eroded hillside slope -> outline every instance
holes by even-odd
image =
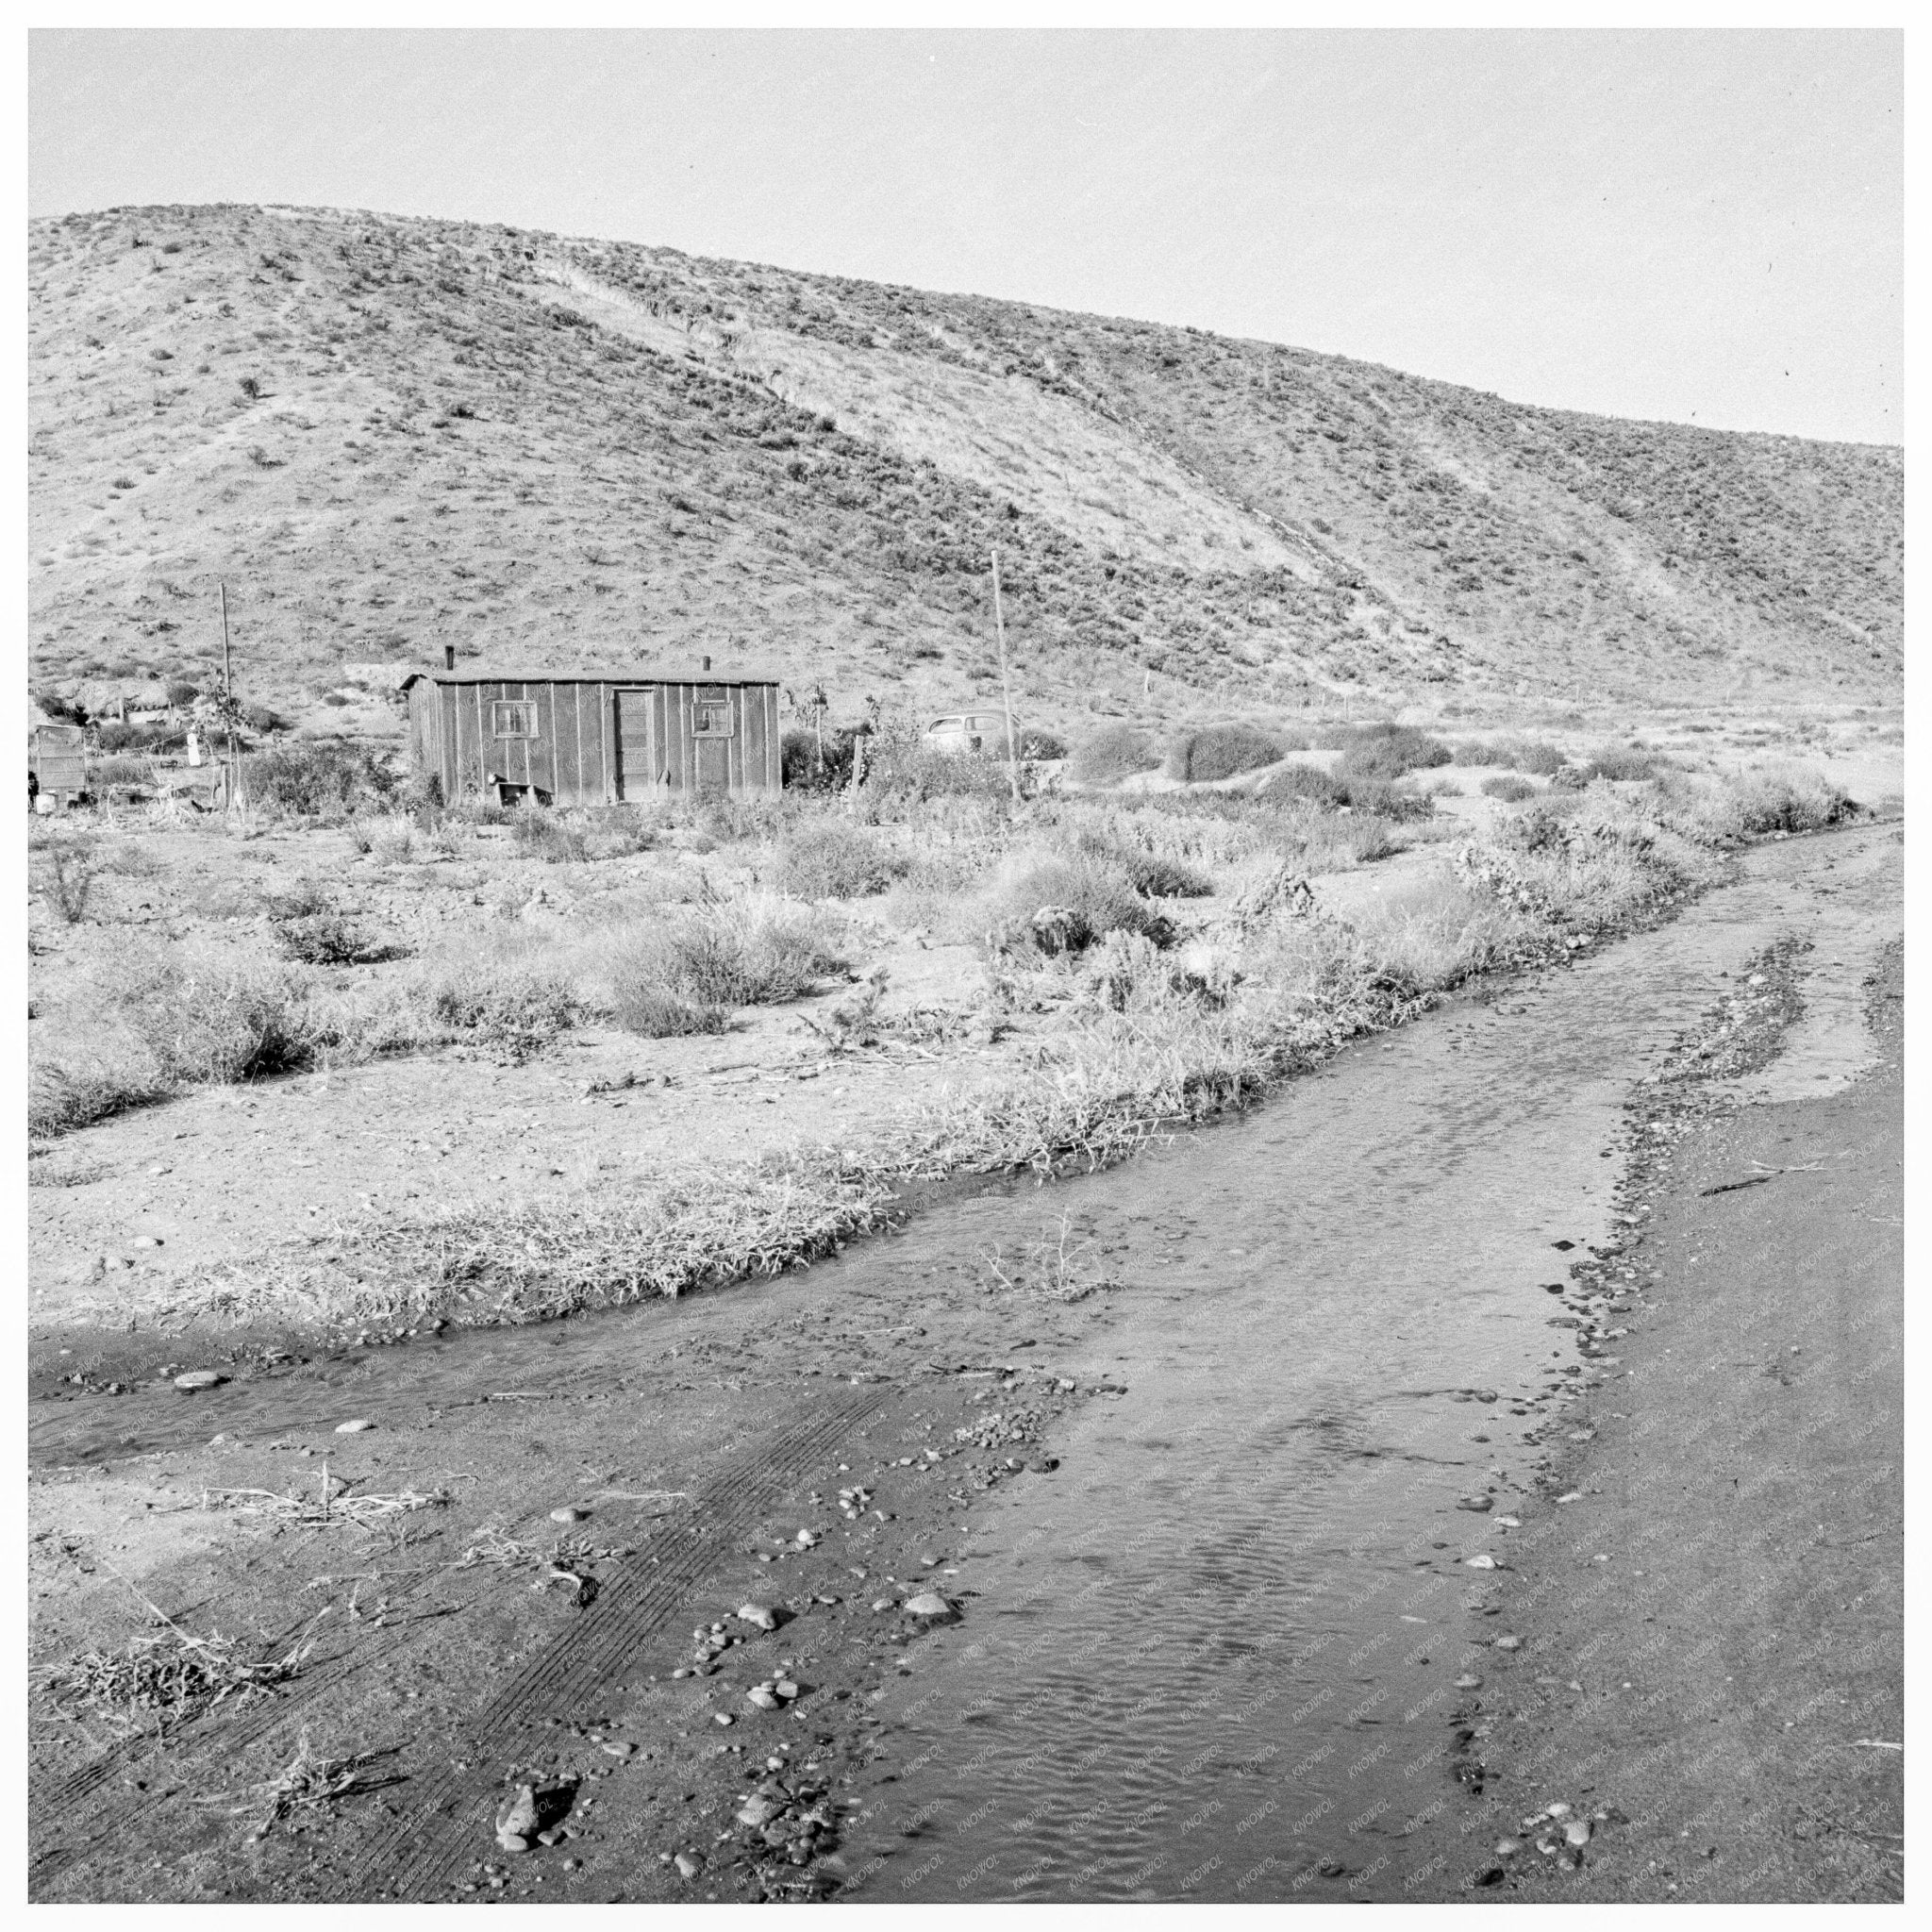
[[[1091,710],[1291,705],[1330,692],[1663,700],[1895,701],[1902,674],[1902,462],[1900,453],[1543,411],[1347,359],[1175,329],[492,227],[340,211],[227,208],[127,209],[33,224],[30,234],[31,647],[35,680],[70,685],[173,675],[209,657],[212,582],[226,578],[251,692],[286,703],[322,696],[350,660],[425,660],[444,643],[551,667],[711,654],[807,683],[932,708],[982,690],[992,671],[986,549],[1000,543],[1023,693],[1034,713],[1072,724]]]

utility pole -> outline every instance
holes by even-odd
[[[997,547],[993,546],[991,553],[995,616],[1006,722],[1011,798],[1016,805],[1020,802],[1021,794],[1017,765],[1017,747],[1010,695],[1010,684],[1003,611]]]
[[[226,728],[226,752],[227,778],[225,810],[236,804],[239,779],[234,729],[234,707],[230,638],[224,579],[219,585],[223,642],[223,683],[224,711]]]

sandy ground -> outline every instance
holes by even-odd
[[[1476,1883],[1547,1898],[1660,1902],[1892,1900],[1904,1897],[1903,971],[1895,947],[1867,987],[1869,1035],[1834,1071],[1811,1068],[1827,1097],[1748,1106],[1639,1178],[1630,1202],[1649,1210],[1647,1234],[1623,1258],[1643,1284],[1622,1348],[1629,1370],[1575,1416],[1545,1487],[1564,1505],[1524,1533],[1498,1593],[1500,1619],[1521,1647],[1491,1650],[1474,1744],[1491,1776],[1466,1836],[1522,1847],[1482,1866]],[[1589,1817],[1609,1795],[1616,1810],[1579,1855],[1564,1843],[1561,1824]],[[1564,1822],[1541,1816],[1551,1803],[1573,1807]]]

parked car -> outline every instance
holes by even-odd
[[[1007,752],[1007,721],[1003,709],[982,709],[960,714],[951,714],[935,719],[924,733],[927,744],[949,755],[966,755],[985,751],[1004,758]],[[1016,741],[1024,737],[1024,729],[1016,719],[1014,726]]]

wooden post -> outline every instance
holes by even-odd
[[[997,547],[993,546],[991,553],[995,617],[1006,721],[1011,798],[1016,805],[1020,802],[1021,795],[1017,766],[1017,747],[1010,698],[1010,685],[1003,613]]]

